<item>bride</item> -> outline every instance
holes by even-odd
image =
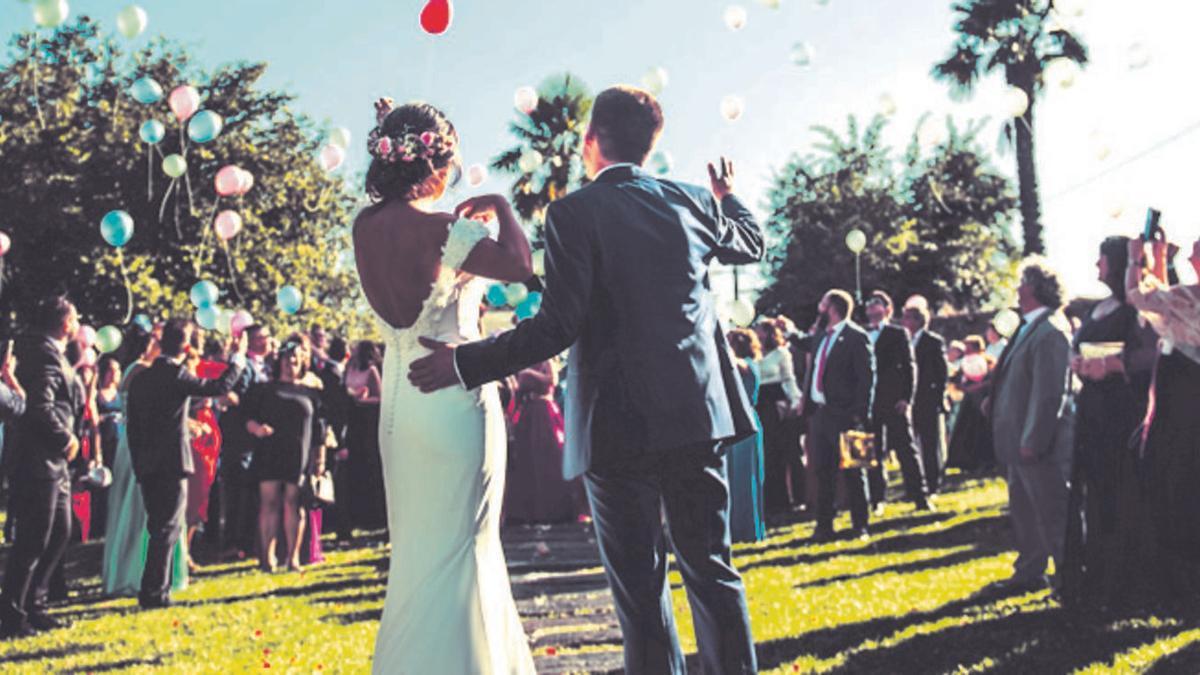
[[[511,592],[499,531],[506,461],[506,428],[495,385],[472,391],[460,387],[425,396],[407,381],[409,363],[427,353],[417,342],[421,336],[453,343],[479,339],[479,308],[489,280],[521,282],[532,276],[530,246],[504,197],[493,195],[469,199],[449,214],[432,209],[459,168],[457,131],[440,111],[425,103],[413,103],[393,108],[389,98],[376,103],[377,123],[367,142],[372,159],[365,186],[374,204],[359,213],[352,231],[357,267],[364,293],[379,320],[386,342],[379,435],[386,491],[391,550],[385,602],[373,659],[373,673],[402,674],[446,673],[451,674],[535,673],[532,659]],[[493,240],[480,220],[497,220],[499,235]]]

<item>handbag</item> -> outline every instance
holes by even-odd
[[[839,435],[839,441],[840,461],[839,465],[842,470],[851,469],[874,468],[879,464],[876,454],[876,436],[872,433],[856,430],[848,430]]]
[[[306,475],[301,486],[303,496],[305,501],[315,506],[327,506],[335,503],[335,491],[332,473],[327,469],[321,473],[311,473]]]

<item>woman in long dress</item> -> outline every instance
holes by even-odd
[[[773,515],[789,512],[793,505],[801,502],[801,485],[792,484],[789,479],[798,474],[793,469],[800,456],[798,435],[792,434],[792,426],[787,423],[800,403],[800,388],[796,380],[793,356],[783,332],[774,320],[765,320],[756,325],[756,332],[764,354],[758,364],[761,374],[758,399],[755,408],[761,422],[765,456],[764,502],[767,513]]]
[[[106,532],[101,571],[103,589],[107,596],[136,596],[139,592],[146,559],[148,536],[146,529],[146,512],[142,495],[134,475],[124,419],[124,409],[129,382],[152,363],[159,356],[158,329],[152,335],[135,328],[127,339],[138,359],[128,366],[121,379],[120,390],[122,413],[118,426],[118,442],[113,464],[113,480],[108,492]],[[173,555],[172,591],[181,591],[188,586],[187,556],[184,539],[180,538]]]
[[[734,542],[761,542],[766,535],[763,495],[764,478],[763,433],[761,429],[752,437],[731,445],[727,452],[728,478],[730,493],[730,522],[731,534]],[[759,385],[759,372],[758,361],[761,357],[761,347],[754,331],[741,329],[730,332],[729,339],[731,349],[739,360],[738,367],[744,387],[752,403],[757,402]]]
[[[533,275],[529,245],[506,200],[496,195],[467,200],[451,214],[433,210],[458,163],[456,132],[441,112],[426,104],[409,104],[393,109],[387,100],[378,103],[378,123],[367,142],[372,158],[366,188],[375,203],[358,214],[353,233],[358,272],[366,296],[379,319],[386,343],[379,433],[391,545],[386,597],[373,660],[374,673],[533,674],[535,668],[511,591],[499,531],[506,461],[506,428],[495,385],[487,385],[471,392],[459,387],[424,395],[407,380],[409,364],[428,353],[420,338],[456,343],[479,338],[479,309],[488,279],[520,283]],[[469,217],[494,218],[499,224],[498,239],[490,239],[487,227]]]

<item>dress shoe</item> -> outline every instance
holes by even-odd
[[[166,608],[172,607],[173,603],[169,597],[164,597],[162,598],[139,598],[139,606],[143,609],[148,610]]]
[[[36,636],[39,632],[34,628],[23,618],[19,619],[7,620],[0,624],[0,639],[19,639]]]
[[[42,632],[67,628],[71,625],[62,620],[56,618],[46,613],[31,613],[28,618],[29,625],[37,631]]]
[[[1038,591],[1051,587],[1047,577],[1039,575],[1030,577],[1020,577],[1014,576],[994,583],[988,588],[995,592],[1014,595]]]
[[[881,517],[884,515],[886,507],[885,503],[881,502],[874,506],[872,512],[875,517]]]
[[[807,541],[812,544],[821,544],[833,541],[834,537],[834,532],[832,528],[818,527]]]
[[[931,502],[926,499],[923,499],[914,503],[914,509],[918,512],[933,513],[937,511],[936,507]]]

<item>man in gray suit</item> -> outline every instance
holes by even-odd
[[[1061,564],[1065,539],[1074,413],[1070,401],[1071,328],[1061,309],[1065,301],[1063,288],[1056,274],[1040,260],[1031,260],[1022,268],[1018,293],[1023,323],[997,364],[990,404],[996,458],[1006,467],[1011,513],[1018,552],[1013,576],[999,586],[1014,592],[1039,588],[1049,583],[1045,573],[1049,557]]]

